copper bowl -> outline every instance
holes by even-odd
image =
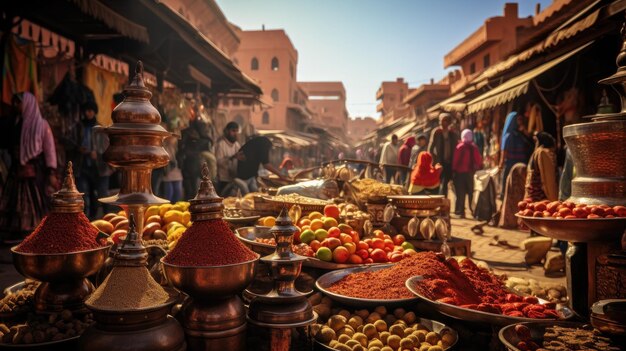
[[[538,217],[530,217],[517,215],[528,227],[542,235],[559,240],[575,242],[606,241],[619,241],[626,227],[626,218],[568,219],[561,219]]]
[[[169,281],[174,287],[196,299],[201,300],[213,297],[219,297],[232,295],[242,291],[250,284],[255,274],[255,264],[259,257],[258,253],[255,259],[240,263],[220,266],[202,266],[198,267],[188,266],[179,266],[170,264],[161,259],[165,273]]]
[[[11,248],[13,259],[13,263],[17,271],[25,277],[41,281],[50,282],[69,282],[88,277],[99,271],[106,261],[111,246],[106,246],[95,249],[68,253],[48,254],[43,254],[23,253],[16,250],[17,246]]]

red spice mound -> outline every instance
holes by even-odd
[[[240,263],[252,260],[259,257],[258,255],[246,247],[238,240],[230,229],[227,223],[220,219],[201,221],[194,222],[191,227],[186,230],[173,249],[169,252],[164,261],[170,264],[180,266],[216,266]]]
[[[104,242],[97,242],[96,238],[99,231],[91,224],[86,216],[82,213],[57,213],[53,212],[46,216],[31,234],[27,236],[21,244],[17,246],[16,251],[24,253],[45,254],[68,253],[95,249],[106,245]]]

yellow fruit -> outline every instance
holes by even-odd
[[[164,204],[159,206],[159,215],[162,217],[164,217],[165,213],[171,209],[172,207],[172,205],[170,204]]]
[[[336,227],[338,224],[337,220],[331,217],[325,217],[323,220],[323,225],[325,229],[329,229],[332,227]]]
[[[151,217],[155,215],[159,215],[159,206],[149,206],[144,215],[145,218],[147,218]]]
[[[310,229],[314,231],[318,229],[324,228],[323,227],[323,221],[320,219],[313,219],[310,225]]]
[[[174,204],[170,210],[175,210],[183,212],[186,210],[183,205],[176,203],[178,204]]]
[[[179,201],[178,203],[177,201],[175,205],[178,205],[182,206],[183,210],[183,211],[187,211],[189,209],[190,203],[186,201]]]
[[[320,218],[324,215],[322,213],[315,211],[310,213],[309,212],[308,218],[311,220],[318,219],[322,219]]]
[[[171,241],[173,242],[169,242],[168,247],[169,250],[171,250],[176,246],[177,242],[178,241]]]
[[[194,222],[189,221],[186,225],[187,228],[191,227],[193,223]]]
[[[146,225],[150,223],[157,223],[161,224],[161,217],[157,214],[158,215],[149,216],[151,217],[146,217],[145,222]]]
[[[185,226],[180,223],[176,222],[173,222],[169,223],[165,226],[165,230],[168,234],[172,232],[176,227],[183,227]]]
[[[119,215],[117,216],[122,216],[126,218],[126,216],[127,216],[125,211],[123,210],[119,211],[117,214]]]
[[[90,223],[92,224],[92,225],[98,229],[98,230],[107,234],[111,234],[114,230],[114,226],[109,222],[105,220],[96,220]]]
[[[183,221],[182,223],[187,226],[187,225],[190,221],[191,217],[190,212],[186,211],[184,212],[183,213]]]
[[[271,227],[275,225],[276,219],[274,217],[270,216],[264,219],[263,224],[264,226]]]
[[[172,233],[168,234],[167,239],[169,242],[177,240],[181,237],[186,230],[186,228],[184,227],[179,227],[181,228],[176,228]]]
[[[183,218],[183,212],[176,210],[168,210],[162,217],[165,222],[165,223],[169,223],[174,222],[184,223]]]

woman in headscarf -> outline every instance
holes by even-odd
[[[411,178],[408,192],[413,195],[430,195],[437,194],[440,184],[440,179],[442,168],[440,164],[438,164],[433,167],[432,163],[433,157],[429,152],[423,151],[418,154],[416,165],[411,174]]]
[[[525,191],[525,198],[529,198],[533,201],[540,201],[546,199],[555,202],[558,198],[556,154],[554,150],[555,146],[555,140],[551,135],[545,132],[538,132],[535,136],[536,147],[528,164]]]
[[[518,203],[524,199],[525,185],[527,170],[527,165],[524,163],[516,163],[511,169],[505,183],[504,199],[502,203],[501,212],[498,224],[500,228],[514,229],[519,227],[519,223],[517,218],[515,215],[518,211]]]
[[[455,189],[456,201],[454,214],[459,217],[465,218],[465,199],[468,198],[470,205],[473,193],[474,185],[474,175],[476,171],[482,169],[482,158],[477,146],[473,141],[473,131],[466,129],[461,132],[461,142],[456,145],[453,156],[452,168],[453,172],[453,182]]]
[[[0,138],[1,147],[9,150],[11,157],[11,168],[0,202],[0,232],[7,236],[2,238],[6,241],[22,240],[24,235],[36,227],[49,210],[49,197],[56,189],[59,183],[56,176],[57,160],[54,138],[48,122],[42,118],[37,101],[34,95],[28,92],[13,95],[12,102],[15,114],[14,118],[7,119],[8,125],[0,131],[4,134]]]
[[[516,163],[522,163],[526,164],[532,152],[533,145],[530,139],[526,134],[526,130],[523,119],[517,112],[512,112],[507,115],[501,140],[501,151],[499,167],[502,172],[502,186],[500,196],[503,200],[506,180],[511,169]]]

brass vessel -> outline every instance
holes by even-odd
[[[106,246],[90,250],[74,252],[51,254],[39,254],[18,252],[19,245],[11,248],[14,265],[17,271],[25,277],[37,280],[42,282],[35,292],[34,302],[36,311],[42,313],[49,313],[58,312],[67,309],[80,313],[87,312],[84,305],[84,300],[94,289],[93,284],[86,278],[97,273],[104,264],[111,246]],[[76,189],[71,162],[69,162],[67,168],[62,188],[52,196],[52,212],[61,213],[82,213],[84,206],[82,195]]]
[[[189,350],[244,350],[246,346],[246,312],[241,298],[237,295],[249,285],[255,275],[255,264],[258,259],[258,254],[256,259],[236,264],[213,266],[177,266],[161,260],[165,274],[168,280],[174,287],[188,295],[177,316],[184,329]],[[209,177],[208,165],[204,163],[202,171],[202,181],[196,197],[190,201],[190,209],[192,221],[221,220],[223,207],[222,198],[217,195]]]
[[[168,300],[161,304],[142,308],[115,310],[104,308],[86,303],[87,307],[93,313],[96,323],[87,329],[81,336],[78,343],[78,349],[92,351],[117,350],[148,351],[152,350],[175,351],[183,351],[187,349],[183,329],[173,316],[168,315],[178,298],[178,294],[172,289],[165,289],[169,296]],[[138,270],[147,270],[146,265],[148,255],[136,230],[134,217],[131,213],[128,235],[117,252],[114,262],[114,266],[131,267]],[[99,289],[108,288],[100,286]]]
[[[120,206],[127,212],[128,217],[132,213],[136,219],[138,233],[143,233],[144,213],[148,205],[168,203],[169,201],[156,197],[153,193],[151,187],[151,174],[153,169],[162,167],[168,164],[170,157],[162,145],[163,140],[171,134],[160,125],[161,117],[158,111],[149,101],[152,94],[145,86],[143,76],[143,63],[138,61],[134,77],[130,84],[123,91],[125,98],[112,112],[112,125],[108,127],[97,127],[99,132],[107,133],[109,140],[109,146],[103,154],[104,160],[112,166],[121,170],[122,178],[119,194],[99,200],[104,203]]]
[[[291,218],[287,215],[287,211],[284,206],[276,220],[276,224],[269,230],[276,240],[276,249],[274,253],[260,259],[269,269],[270,275],[274,283],[273,289],[268,294],[258,294],[250,290],[246,290],[246,295],[252,298],[249,306],[248,319],[251,325],[250,338],[255,350],[269,350],[312,349],[312,340],[310,336],[310,327],[317,319],[317,315],[313,310],[305,294],[296,289],[295,282],[301,272],[302,264],[306,257],[294,254],[292,250],[293,236],[297,229],[293,224]]]

